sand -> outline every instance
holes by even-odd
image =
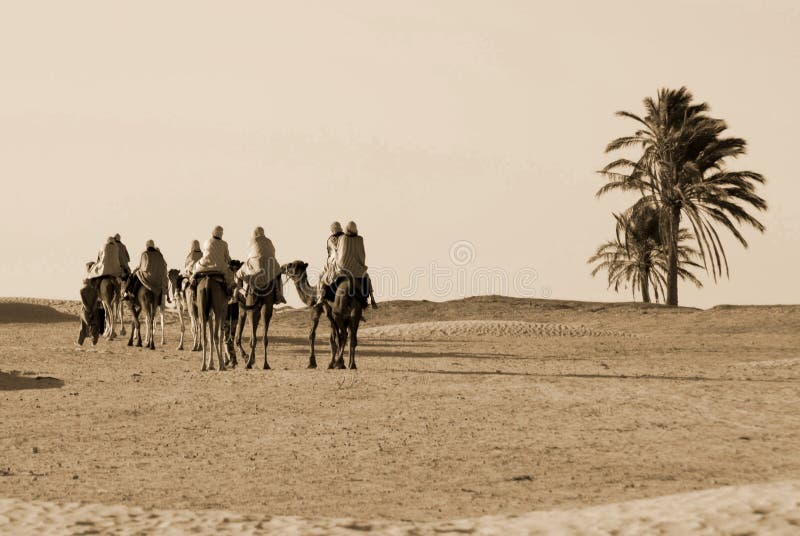
[[[729,487],[580,509],[528,513],[518,516],[495,516],[428,523],[373,521],[339,518],[304,519],[292,516],[249,515],[217,510],[192,511],[186,510],[149,510],[133,507],[73,503],[57,504],[49,502],[0,499],[0,531],[16,534],[84,534],[109,533],[132,534],[150,532],[192,534],[363,534],[369,532],[398,535],[453,534],[593,534],[597,535],[680,534],[796,534],[800,527],[800,481]]]
[[[557,323],[540,323],[504,320],[455,320],[453,321],[421,322],[415,323],[393,324],[376,327],[366,327],[359,333],[365,337],[374,338],[427,339],[446,338],[524,337],[561,336],[577,337],[612,336],[631,336],[620,331],[592,329],[581,325],[572,325]]]
[[[52,321],[54,312],[70,313],[75,302],[51,302],[52,309],[0,327],[0,499],[0,532],[32,529],[38,522],[73,533],[81,520],[101,523],[104,512],[119,512],[119,526],[149,528],[161,521],[180,532],[196,526],[209,533],[240,518],[240,531],[269,518],[266,528],[281,532],[290,526],[302,532],[335,527],[429,533],[448,527],[497,534],[521,530],[582,531],[586,528],[684,532],[785,531],[795,528],[800,470],[800,367],[800,306],[721,307],[706,311],[638,305],[548,301],[485,297],[446,303],[393,302],[369,312],[358,354],[359,371],[325,371],[327,330],[318,333],[320,370],[306,370],[308,311],[286,309],[274,316],[269,358],[274,370],[200,373],[200,355],[176,351],[176,324],[167,324],[167,345],[151,351],[126,347],[123,340],[76,348],[77,321]],[[575,326],[595,335],[548,335],[544,326]]]

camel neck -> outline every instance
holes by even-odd
[[[309,284],[307,274],[303,273],[298,281],[295,281],[296,288],[301,299],[306,305],[313,305],[316,301],[316,289]]]

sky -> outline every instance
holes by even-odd
[[[724,235],[732,276],[717,283],[703,273],[704,289],[681,285],[680,304],[702,307],[728,303],[800,303],[795,273],[800,260],[800,187],[795,168],[800,117],[800,3],[708,0],[569,2],[436,0],[380,1],[127,2],[35,1],[0,3],[0,222],[5,231],[0,266],[0,295],[76,299],[86,261],[93,260],[107,237],[119,232],[136,260],[148,238],[155,240],[171,266],[181,267],[192,239],[206,240],[216,224],[222,225],[233,257],[244,257],[254,227],[261,224],[276,246],[278,261],[305,260],[314,274],[324,262],[329,223],[357,221],[380,299],[450,299],[484,293],[601,301],[631,300],[631,294],[608,291],[604,275],[592,278],[587,260],[597,246],[614,235],[612,212],[624,210],[632,200],[620,194],[594,197],[604,180],[595,172],[613,158],[603,152],[610,139],[633,132],[634,123],[614,116],[616,110],[642,111],[642,99],[661,88],[686,86],[731,126],[728,133],[748,139],[748,154],[730,166],[762,172],[769,182],[759,191],[769,202],[765,235],[745,228],[748,250]],[[290,304],[300,304],[294,289],[289,289]]]

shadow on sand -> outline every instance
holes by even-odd
[[[8,372],[0,371],[0,391],[28,390],[29,389],[43,389],[60,388],[64,386],[64,381],[57,378],[42,376],[33,376],[27,375],[18,371],[14,371]]]

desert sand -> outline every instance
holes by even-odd
[[[357,355],[359,371],[325,371],[327,328],[318,332],[318,370],[307,370],[307,310],[283,310],[274,316],[269,360],[274,369],[200,373],[200,355],[176,351],[177,329],[172,316],[167,321],[167,345],[154,351],[126,347],[123,340],[76,347],[76,302],[4,299],[0,312],[0,532],[90,533],[115,531],[357,533],[525,532],[578,533],[796,533],[800,528],[800,306],[722,306],[707,310],[651,306],[482,297],[450,302],[390,302],[367,314]]]

